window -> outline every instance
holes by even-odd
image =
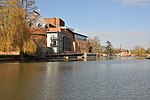
[[[39,27],[43,26],[39,23],[38,26]]]
[[[78,35],[75,34],[75,38],[81,40],[85,40],[86,38],[86,37]]]
[[[50,39],[58,39],[54,36],[56,35],[51,35]]]
[[[53,45],[56,45],[56,41],[53,41]]]
[[[32,25],[31,21],[30,23],[29,21],[29,27],[33,26]]]
[[[51,47],[56,46],[57,46],[57,41],[52,41],[50,45]]]

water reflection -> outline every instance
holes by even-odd
[[[16,63],[0,64],[0,98],[3,100],[84,100],[82,99],[91,100],[100,100],[98,99],[107,100],[148,100],[150,97],[150,68],[149,66],[150,62],[149,60],[103,60],[105,61],[82,62],[58,62],[36,63]]]

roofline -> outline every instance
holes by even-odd
[[[88,36],[74,32],[74,29],[66,27],[61,27],[62,29],[66,29],[70,31],[74,34],[76,34],[84,37],[88,37]]]
[[[61,33],[58,31],[54,32],[48,31],[46,31],[46,35],[48,33]]]
[[[74,32],[72,33],[75,34],[85,37],[89,37],[88,36],[81,34]]]
[[[35,10],[34,10],[32,11],[36,13],[39,15],[41,14],[37,11]]]
[[[35,35],[42,36],[46,36],[46,34],[29,34],[31,35]]]

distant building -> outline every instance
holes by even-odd
[[[129,50],[121,49],[120,50],[118,54],[120,56],[124,57],[131,56],[131,54]]]

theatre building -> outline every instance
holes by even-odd
[[[75,31],[71,28],[69,28],[65,26],[65,22],[62,19],[58,18],[44,18],[44,19],[47,24],[46,23],[47,27],[47,47],[52,47],[55,53],[71,52],[80,53],[88,52],[88,43],[87,39],[88,37],[84,35],[78,34],[80,33],[74,32]]]

